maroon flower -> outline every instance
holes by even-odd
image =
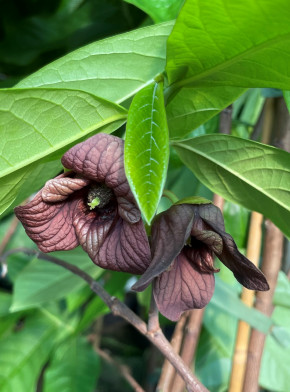
[[[95,263],[102,268],[140,274],[144,272],[150,263],[150,248],[140,212],[136,205],[125,175],[123,157],[123,140],[108,134],[98,134],[72,148],[62,156],[62,162],[65,167],[71,170],[47,182],[42,190],[38,192],[33,200],[26,205],[15,208],[16,215],[22,223],[28,235],[38,246],[41,251],[46,252],[61,250],[69,250],[81,245]]]
[[[153,259],[147,270],[132,288],[137,291],[143,291],[154,279],[154,296],[160,312],[169,319],[173,321],[178,320],[184,311],[196,308],[203,308],[210,300],[214,291],[214,273],[219,271],[213,267],[214,254],[231,270],[238,281],[249,289],[264,291],[270,289],[262,272],[258,269],[244,256],[238,250],[233,238],[225,232],[223,217],[220,210],[212,204],[195,205],[191,204],[174,205],[168,210],[158,215],[155,220],[152,227],[152,249]]]

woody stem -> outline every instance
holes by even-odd
[[[0,259],[0,263],[4,263],[9,255],[21,252],[26,254],[35,256],[39,259],[56,264],[70,271],[88,283],[92,291],[98,295],[107,305],[111,310],[113,314],[121,317],[132,325],[142,334],[156,346],[171,363],[179,374],[183,378],[189,392],[209,392],[192,373],[191,371],[179,356],[179,355],[174,352],[170,344],[165,337],[160,327],[154,331],[150,331],[145,322],[140,318],[129,308],[123,303],[116,298],[111,296],[106,290],[88,274],[74,265],[68,263],[62,260],[35,250],[27,248],[15,248],[4,253]]]

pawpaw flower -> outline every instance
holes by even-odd
[[[266,279],[260,270],[244,256],[239,252],[233,238],[225,232],[224,221],[220,209],[212,204],[177,204],[157,216],[153,222],[151,235],[152,247],[152,261],[149,267],[136,284],[132,288],[137,291],[142,291],[153,281],[153,291],[157,306],[164,316],[173,321],[177,321],[183,312],[191,309],[202,308],[207,305],[213,295],[215,282],[214,273],[220,271],[214,268],[214,254],[218,257],[223,264],[231,270],[238,281],[248,289],[264,291],[269,289]]]
[[[151,259],[149,243],[139,209],[137,207],[125,174],[123,156],[124,144],[123,140],[114,136],[100,133],[73,147],[63,155],[62,160],[63,167],[71,170],[49,181],[45,185],[27,205],[15,207],[15,213],[23,225],[28,235],[38,246],[41,251],[48,252],[73,249],[79,245],[86,251],[94,263],[103,268],[137,274],[143,273],[149,265]]]

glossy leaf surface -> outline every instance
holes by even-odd
[[[229,200],[242,205],[248,209],[260,212],[273,221],[286,235],[290,236],[289,220],[290,216],[290,162],[289,153],[282,150],[255,142],[226,135],[206,135],[178,143],[173,144],[183,162],[193,171],[197,178],[212,190]]]
[[[138,92],[132,102],[129,110],[125,143],[125,171],[132,191],[144,216],[148,223],[152,220],[162,194],[165,181],[169,155],[169,143],[167,123],[163,97],[162,84],[155,83]]]

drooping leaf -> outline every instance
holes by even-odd
[[[43,392],[53,392],[57,391],[68,392],[91,392],[93,391],[100,372],[100,362],[98,357],[91,345],[87,342],[85,338],[78,337],[74,337],[66,341],[56,349],[48,368],[45,373],[44,379]]]
[[[169,131],[171,139],[185,138],[193,130],[213,117],[230,104],[245,91],[245,89],[227,86],[219,87],[212,86],[208,87],[201,87],[197,87],[183,88],[177,92],[172,99],[170,99],[166,107]]]
[[[126,110],[119,106],[105,100],[80,91],[47,89],[22,89],[0,90],[0,134],[1,138],[0,165],[0,177],[1,181],[0,198],[0,213],[10,206],[15,199],[20,188],[32,173],[36,166],[46,161],[57,159],[66,150],[72,145],[88,136],[101,127],[102,131],[109,132],[120,126],[126,120]],[[32,192],[36,190],[33,185],[30,191]]]
[[[57,328],[55,323],[51,321],[48,317],[44,317],[42,313],[38,313],[30,319],[26,321],[25,326],[22,330],[12,334],[0,341],[1,350],[0,351],[0,388],[1,392],[19,391],[20,392],[36,390],[36,384],[42,367],[47,360],[55,341],[54,339]]]
[[[185,0],[157,0],[159,1],[153,0],[125,0],[129,3],[133,4],[137,7],[141,9],[149,15],[154,21],[156,23],[167,21],[171,20],[176,18],[181,7]]]
[[[59,299],[72,292],[74,292],[87,284],[84,281],[67,270],[54,264],[34,258],[21,272],[17,277],[14,284],[13,301],[10,310],[14,312],[23,309],[38,307],[44,303]],[[50,254],[64,260],[79,267],[88,273],[95,277],[99,276],[103,273],[102,269],[96,267],[85,252],[81,248],[77,248],[69,252],[54,252]]]
[[[248,209],[260,212],[273,221],[286,235],[290,237],[290,227],[288,223],[290,218],[290,207],[289,203],[290,193],[290,162],[289,153],[279,149],[259,143],[226,135],[206,135],[189,140],[173,144],[183,162],[193,171],[197,178],[213,191],[233,202],[240,204]]]
[[[270,87],[286,89],[290,89],[290,71],[288,65],[289,61],[290,27],[289,23],[290,11],[288,0],[279,0],[275,2],[260,0],[256,1],[248,0],[241,2],[233,2],[229,0],[215,0],[207,3],[201,0],[188,0],[182,9],[168,41],[167,54],[167,71],[170,83],[174,89],[183,86],[219,86],[254,87]]]
[[[53,62],[20,82],[16,87],[25,88],[38,87],[82,90],[118,103],[122,102],[133,95],[145,86],[165,69],[166,41],[172,29],[173,22],[167,22],[159,25],[146,27],[99,41],[79,49]]]
[[[126,132],[124,160],[125,158],[125,170],[131,189],[146,220],[149,224],[154,215],[161,197],[165,181],[169,155],[169,143],[168,132],[162,87],[162,84],[154,83],[137,93],[132,102],[129,111]]]

